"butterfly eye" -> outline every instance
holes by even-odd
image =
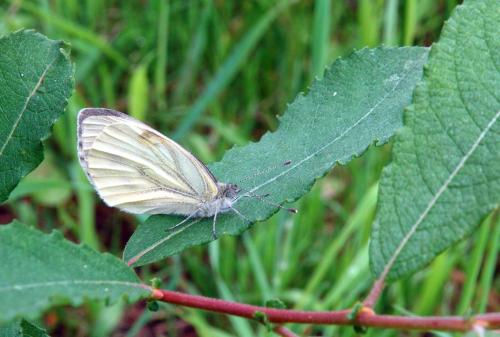
[[[231,184],[231,185],[229,189],[231,190],[231,194],[234,196],[236,196],[241,190],[241,189],[238,185],[234,184]]]
[[[225,196],[229,198],[233,198],[237,196],[238,192],[240,192],[240,187],[234,184],[228,184],[226,189]]]

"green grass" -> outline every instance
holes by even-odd
[[[72,57],[76,66],[76,89],[64,117],[59,120],[46,144],[52,168],[61,174],[29,184],[25,193],[1,208],[0,212],[46,229],[58,227],[72,239],[120,256],[125,243],[139,220],[103,205],[89,185],[79,167],[75,154],[75,115],[81,107],[102,106],[128,112],[175,138],[205,161],[218,160],[229,147],[258,140],[263,133],[278,128],[276,116],[284,112],[287,104],[334,60],[364,46],[389,45],[430,45],[439,35],[440,28],[458,1],[409,0],[309,1],[166,1],[27,0],[9,2],[0,6],[0,35],[23,28],[34,28],[54,39],[62,39],[72,44]],[[162,262],[143,267],[139,271],[144,280],[160,276],[164,287],[260,305],[270,298],[280,298],[291,308],[326,310],[349,307],[365,296],[372,282],[368,267],[367,244],[376,205],[377,182],[383,167],[391,159],[389,145],[371,149],[345,167],[338,167],[316,184],[310,193],[296,203],[299,213],[294,216],[280,212],[264,223],[259,223],[241,237],[225,237],[207,246],[195,247]],[[498,310],[487,299],[500,284],[495,272],[499,249],[499,219],[498,214],[488,219],[470,239],[450,249],[418,274],[389,286],[376,309],[386,313],[434,314],[439,315]],[[263,336],[272,334],[255,322],[166,305],[154,314],[140,305],[119,305],[109,308],[89,302],[83,309],[56,308],[49,313],[58,317],[58,323],[47,325],[48,331],[69,336],[78,334],[102,336],[125,329],[130,337],[159,326],[171,336],[192,336],[193,329],[200,336]],[[355,336],[354,329],[347,327],[307,326],[291,325],[292,329],[302,335]],[[36,198],[37,189],[49,190],[70,189],[70,195],[48,206]],[[398,336],[399,332],[370,330],[366,336]]]

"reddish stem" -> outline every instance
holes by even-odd
[[[270,323],[298,323],[321,324],[350,325],[356,325],[370,327],[423,330],[460,331],[470,331],[475,325],[490,329],[500,329],[500,313],[481,314],[471,318],[466,318],[455,316],[443,316],[413,317],[386,315],[378,315],[369,310],[361,310],[359,314],[355,320],[351,320],[347,317],[351,310],[328,311],[305,311],[269,308],[239,303],[201,296],[193,295],[172,291],[156,289],[153,293],[153,297],[160,301],[221,313],[253,319],[257,312],[265,313]]]
[[[384,276],[376,280],[370,292],[366,298],[363,303],[364,306],[369,308],[373,308],[381,294],[384,287],[385,276],[383,275]]]
[[[286,328],[282,326],[278,326],[273,329],[274,331],[274,332],[283,337],[298,337],[298,335],[297,335],[291,331]]]

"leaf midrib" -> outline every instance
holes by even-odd
[[[55,61],[55,59],[48,64],[42,73],[35,86],[28,96],[24,104],[7,137],[4,143],[0,149],[0,157],[2,156],[4,151],[12,137],[20,122],[31,100],[34,97],[36,92],[40,87],[47,73],[52,66]]]
[[[150,287],[141,283],[137,283],[125,281],[111,280],[61,280],[59,281],[52,281],[31,283],[12,285],[0,287],[0,292],[19,291],[28,289],[32,288],[53,287],[65,286],[70,285],[100,285],[98,286],[107,285],[120,285],[135,288],[140,288],[149,291]]]

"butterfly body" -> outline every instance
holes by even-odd
[[[205,201],[205,202],[199,205],[199,210],[194,213],[191,217],[211,217],[215,215],[215,213],[224,213],[231,210],[233,205],[234,199],[238,194],[239,190],[238,185],[231,184],[227,184],[218,182],[217,184],[219,191],[218,195],[214,199]]]

